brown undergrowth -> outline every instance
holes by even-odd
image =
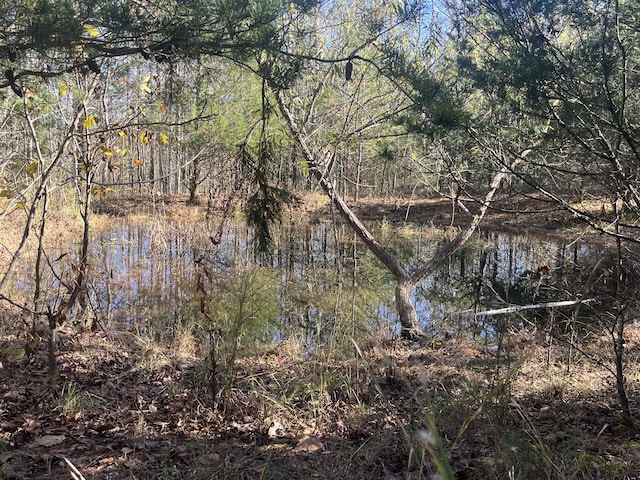
[[[512,197],[508,196],[495,201],[482,222],[481,227],[495,231],[564,236],[569,235],[598,237],[593,230],[586,228],[581,220],[570,213],[541,198],[533,196],[518,195]],[[459,206],[453,207],[451,200],[440,197],[432,198],[388,199],[376,197],[364,197],[355,202],[347,202],[362,221],[375,222],[386,222],[397,226],[402,224],[419,227],[427,225],[460,227],[468,224],[478,204],[472,199],[462,199],[461,204],[468,212]],[[95,200],[93,210],[98,216],[98,227],[105,218],[126,217],[130,219],[141,219],[156,218],[159,213],[165,218],[176,220],[204,220],[207,213],[205,205],[186,205],[186,197],[168,196],[131,195],[123,197],[109,197]],[[315,194],[307,194],[300,198],[298,205],[289,210],[288,215],[292,218],[321,219],[331,215],[332,210],[326,197]],[[602,202],[594,201],[590,204],[584,203],[576,204],[581,210],[599,213],[604,208]],[[233,217],[242,216],[242,205],[235,205]],[[215,215],[223,212],[210,212]]]
[[[388,338],[331,351],[317,350],[312,353],[293,340],[267,345],[255,345],[236,359],[236,379],[226,414],[212,409],[203,345],[186,333],[162,343],[136,333],[65,333],[61,336],[58,378],[48,378],[45,351],[32,352],[29,363],[4,359],[0,377],[0,477],[10,479],[70,478],[64,459],[71,461],[87,479],[172,479],[247,478],[406,479],[435,478],[434,455],[426,447],[438,434],[443,446],[442,455],[457,479],[622,479],[640,473],[640,438],[621,424],[611,375],[594,358],[607,360],[606,343],[567,362],[567,351],[560,345],[546,343],[533,332],[515,332],[497,353],[489,346],[460,334],[419,349]],[[629,327],[629,372],[638,372],[640,327]],[[628,386],[633,405],[637,405],[640,377],[631,375]],[[20,339],[5,326],[1,341],[4,351]]]

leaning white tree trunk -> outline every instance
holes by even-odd
[[[281,90],[274,90],[279,109],[283,116],[294,139],[300,148],[310,172],[343,218],[376,257],[390,272],[396,280],[395,302],[403,338],[414,340],[425,338],[425,334],[419,322],[416,309],[411,300],[411,294],[419,284],[447,261],[450,256],[464,245],[478,227],[497,191],[501,182],[509,174],[509,168],[504,167],[494,176],[488,192],[485,197],[480,210],[469,226],[450,242],[443,245],[423,267],[410,276],[394,256],[379,243],[335,189],[334,184],[326,177],[324,166],[329,164],[333,153],[329,151],[320,155],[309,148],[303,130],[298,124],[285,103]]]

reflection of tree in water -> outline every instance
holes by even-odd
[[[379,306],[387,301],[392,301],[392,284],[384,288],[386,272],[363,244],[359,242],[351,230],[342,225],[319,223],[295,228],[286,227],[281,238],[286,238],[286,244],[280,244],[277,254],[284,272],[282,298],[282,323],[284,332],[302,334],[313,347],[335,341],[345,340],[350,336],[356,338],[371,332],[379,319]]]
[[[611,277],[615,260],[612,254],[603,248],[578,242],[567,243],[563,240],[552,240],[520,235],[514,236],[497,233],[484,233],[452,256],[447,263],[431,278],[423,283],[417,291],[417,301],[446,305],[442,316],[450,316],[451,321],[432,326],[438,329],[448,328],[454,330],[463,329],[478,333],[489,328],[493,330],[503,323],[503,319],[488,317],[471,319],[469,315],[453,315],[454,312],[476,312],[510,306],[522,306],[542,303],[591,298],[596,298],[603,302],[600,308],[606,308],[607,298],[611,297],[612,281]],[[549,322],[549,315],[553,312],[555,325],[560,328],[569,320],[571,310],[550,312],[548,308],[524,312],[516,318],[542,326]],[[587,318],[593,313],[590,308],[579,311],[587,324],[594,321]],[[630,283],[633,269],[629,268],[626,284]]]
[[[94,296],[110,299],[109,316],[128,315],[127,321],[138,322],[144,318],[153,318],[156,324],[188,316],[193,303],[194,261],[225,277],[237,266],[276,269],[282,282],[279,320],[285,332],[328,338],[342,331],[352,335],[394,320],[393,279],[346,226],[329,222],[317,222],[311,225],[283,224],[277,235],[272,257],[259,259],[251,249],[251,232],[242,224],[228,224],[215,248],[211,246],[203,229],[185,224],[167,225],[158,230],[157,225],[117,225],[96,242],[95,265],[105,265],[103,282],[95,278],[91,285]],[[598,297],[597,311],[608,312],[615,303],[613,295],[615,256],[602,248],[578,243],[484,232],[447,260],[446,264],[415,291],[415,303],[423,326],[435,335],[461,330],[478,335],[497,326],[497,317],[478,318],[458,312],[476,312],[508,306]],[[386,237],[391,247],[408,259],[430,255],[440,239],[427,231],[420,235],[390,228]],[[617,289],[620,294],[634,299],[633,289],[638,282],[637,261],[629,251],[625,262],[625,286]],[[550,322],[548,309],[521,312],[525,319],[543,328]],[[572,308],[553,311],[555,328],[562,331],[571,319]],[[593,324],[594,312],[590,306],[579,308],[580,324]],[[96,309],[105,308],[97,300]],[[116,271],[110,278],[109,269]]]

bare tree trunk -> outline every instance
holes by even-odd
[[[406,278],[398,281],[395,291],[395,302],[398,315],[402,327],[401,336],[409,340],[418,340],[426,335],[419,323],[417,313],[412,301],[411,296],[417,285],[409,279]]]
[[[634,425],[633,418],[631,414],[629,401],[626,392],[624,369],[624,332],[626,317],[624,311],[620,311],[617,315],[615,323],[614,345],[615,359],[616,387],[622,412],[622,419],[624,424],[632,428]]]
[[[191,168],[189,170],[189,197],[187,201],[187,205],[199,205],[199,200],[197,192],[199,183],[200,171],[200,157],[198,157],[193,160]]]
[[[623,260],[622,245],[620,235],[616,236],[616,257],[614,293],[616,302],[619,306],[617,313],[613,330],[613,342],[615,357],[616,385],[622,413],[623,421],[628,427],[633,427],[634,423],[625,386],[626,380],[624,373],[624,347],[625,343],[624,334],[626,319],[625,311],[627,306],[626,301],[622,300],[622,294],[621,289],[624,278]],[[613,201],[613,206],[615,217],[615,230],[616,234],[620,233],[620,220],[621,212],[618,211],[617,205],[617,201]]]
[[[281,112],[285,118],[292,134],[299,146],[311,173],[325,193],[331,200],[338,212],[381,263],[389,270],[398,282],[398,287],[396,291],[396,303],[403,336],[407,338],[424,337],[425,335],[418,321],[416,311],[411,303],[410,295],[415,287],[415,283],[410,281],[408,274],[395,258],[378,242],[338,193],[333,183],[325,176],[323,167],[329,164],[334,152],[326,151],[324,160],[319,160],[308,146],[301,130],[284,102],[281,92],[274,91]]]
[[[308,147],[304,133],[285,104],[282,93],[278,90],[274,90],[275,97],[292,135],[299,146],[311,173],[339,213],[381,263],[385,266],[398,282],[396,289],[395,301],[403,337],[412,340],[427,338],[417,317],[417,312],[411,300],[411,294],[420,282],[436,271],[455,252],[464,245],[476,230],[485,214],[502,181],[514,165],[504,167],[494,176],[489,190],[484,199],[479,212],[468,227],[453,240],[447,243],[437,250],[429,262],[410,276],[396,259],[380,244],[346,203],[326,175],[326,166],[330,164],[334,152],[326,150],[321,158]]]
[[[43,304],[41,296],[42,292],[42,280],[44,249],[44,235],[45,237],[48,209],[48,191],[45,185],[42,197],[42,207],[41,222],[39,227],[38,248],[36,258],[35,269],[34,294],[33,303],[35,312],[43,311]],[[35,332],[38,328],[37,320],[41,316],[35,313],[33,316],[32,331]]]

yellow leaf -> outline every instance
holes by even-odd
[[[67,88],[68,88],[66,84],[62,84],[59,88],[59,96],[64,96],[67,92]]]
[[[145,163],[144,162],[138,158],[134,159],[134,161],[135,165],[140,167],[141,166]]]
[[[300,161],[300,165],[301,171],[303,176],[306,177],[308,176],[309,169],[308,162],[304,161]]]
[[[26,353],[25,348],[21,346],[22,347],[10,348],[6,349],[3,353],[6,357],[8,361],[13,362],[14,362],[20,359],[26,355]]]
[[[168,137],[164,133],[160,133],[159,135],[161,142],[166,144],[169,143]]]
[[[152,92],[149,86],[149,83],[151,79],[151,76],[149,75],[143,80],[140,86],[140,89],[144,92],[148,94],[151,94]]]
[[[113,156],[114,153],[113,150],[112,150],[105,146],[100,146],[99,149],[102,154],[106,156]]]
[[[120,148],[116,147],[116,152],[120,157],[124,157],[128,154],[128,150],[125,148]]]
[[[147,145],[149,142],[149,138],[146,132],[142,132],[140,135],[140,141],[145,145]]]
[[[94,185],[91,190],[91,194],[95,196],[96,195],[100,198],[104,198],[106,195],[106,188],[103,186],[96,186]]]
[[[84,128],[88,129],[96,125],[97,121],[96,123],[95,116],[91,115],[85,119],[83,123]]]
[[[88,25],[83,25],[84,30],[91,36],[94,37],[98,36],[100,33],[98,29],[92,26]]]
[[[122,138],[126,138],[127,136],[126,132],[121,130],[119,132],[118,130],[118,135]]]

